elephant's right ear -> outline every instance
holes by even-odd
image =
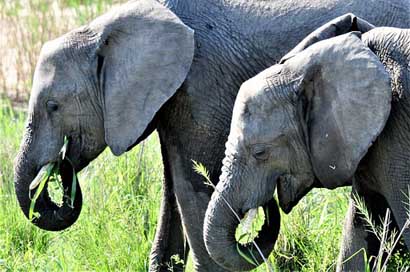
[[[280,60],[280,63],[283,63],[308,47],[317,42],[334,37],[348,33],[352,31],[357,31],[363,34],[374,28],[374,26],[365,20],[358,17],[351,13],[346,14],[341,16],[334,19],[315,30],[304,39],[293,49]]]
[[[103,93],[103,103],[105,134],[105,140],[115,155],[120,155],[136,142],[143,133],[161,107],[180,87],[188,74],[194,56],[194,35],[192,30],[184,24],[177,16],[164,6],[153,0],[139,0],[129,2],[98,18],[89,25],[90,30],[98,36],[98,43],[96,53],[100,57],[98,72],[100,80],[100,88]]]
[[[305,132],[306,140],[314,172],[323,186],[330,189],[349,184],[361,160],[383,129],[390,114],[392,96],[389,75],[379,59],[361,40],[356,33],[349,33],[313,45],[286,62],[286,66],[299,71],[300,84],[299,93],[301,107],[300,114]]]

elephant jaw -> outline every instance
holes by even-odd
[[[314,178],[296,178],[290,175],[284,175],[279,177],[277,184],[277,189],[279,204],[281,208],[286,214],[290,213],[294,206],[296,206],[298,203],[312,188],[317,187]]]

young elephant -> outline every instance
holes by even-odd
[[[410,100],[410,30],[394,28],[375,28],[366,33],[354,32],[341,35],[330,22],[310,35],[276,65],[264,71],[243,84],[236,99],[221,177],[207,210],[204,228],[206,248],[214,260],[226,267],[230,265],[220,249],[233,242],[228,240],[236,226],[235,221],[230,221],[230,212],[223,200],[229,201],[234,209],[241,214],[252,208],[263,205],[272,199],[276,184],[281,207],[287,214],[312,187],[325,187],[330,189],[353,184],[353,191],[363,198],[374,219],[384,216],[388,207],[392,210],[395,226],[402,229],[408,216],[408,206],[404,204],[410,183]],[[343,261],[362,248],[366,249],[368,255],[377,255],[379,243],[375,237],[366,230],[351,199],[344,231],[344,237],[337,270],[363,270],[363,256],[358,256],[342,265]],[[405,246],[410,250],[410,231],[404,231]]]
[[[28,218],[31,203],[30,194],[34,194],[32,183],[49,163],[56,163],[65,135],[71,140],[66,154],[78,172],[91,162],[108,146],[115,155],[120,155],[136,146],[156,129],[160,139],[164,170],[163,192],[156,233],[150,257],[150,271],[168,271],[173,255],[178,255],[184,260],[189,248],[195,271],[225,271],[208,257],[203,238],[203,220],[212,191],[192,168],[192,159],[204,163],[214,180],[219,176],[234,103],[240,84],[275,63],[310,32],[334,17],[352,11],[376,25],[403,27],[410,27],[410,0],[324,0],[318,1],[298,0],[134,0],[117,7],[89,23],[45,44],[40,54],[34,76],[25,134],[15,166],[15,185],[17,198],[24,213]],[[78,182],[76,199],[61,206],[55,205],[48,197],[47,190],[37,199],[35,211],[42,216],[31,221],[42,229],[60,231],[74,224],[80,213],[82,201]],[[346,16],[334,24],[337,29],[368,29],[360,22],[351,27],[352,16]],[[62,174],[65,192],[70,192],[70,176]],[[265,248],[270,251],[277,238],[270,234]],[[182,263],[173,265],[174,272],[184,270]],[[279,209],[272,201],[272,209]]]

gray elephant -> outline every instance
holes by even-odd
[[[31,181],[36,177],[44,165],[56,161],[65,136],[69,137],[70,143],[67,154],[78,172],[109,146],[115,155],[120,155],[139,143],[156,129],[159,135],[164,165],[164,190],[158,226],[152,250],[150,269],[167,271],[171,256],[177,254],[184,260],[186,239],[192,252],[195,269],[203,271],[223,271],[208,255],[203,239],[203,220],[212,191],[192,169],[192,159],[201,162],[206,166],[214,180],[219,176],[235,98],[241,83],[275,63],[309,33],[332,18],[352,11],[376,25],[409,26],[410,0],[392,0],[319,1],[312,3],[305,1],[187,0],[138,0],[124,4],[90,23],[44,45],[36,68],[29,108],[27,127],[15,167],[15,184],[18,200],[25,215],[29,215]],[[76,221],[81,211],[81,195],[77,192],[75,201],[59,207],[51,203],[46,189],[34,207],[41,216],[32,222],[39,227],[50,230],[60,230],[68,227]],[[62,165],[63,184],[67,192],[71,189],[69,166]],[[267,245],[272,246],[276,238],[271,236]],[[272,211],[278,208],[273,202]]]
[[[242,85],[235,103],[229,138],[220,181],[209,205],[205,218],[204,235],[207,248],[212,258],[227,269],[238,268],[242,257],[228,258],[227,247],[235,254],[236,243],[232,238],[232,232],[237,224],[225,204],[224,199],[240,214],[272,201],[276,186],[281,207],[287,214],[312,187],[335,188],[352,184],[353,191],[363,198],[376,223],[380,224],[380,217],[385,215],[387,208],[391,208],[394,219],[394,226],[402,229],[408,216],[407,196],[410,185],[409,163],[410,151],[410,99],[410,30],[384,27],[374,28],[363,20],[357,19],[363,29],[371,30],[363,34],[357,31],[343,34],[347,28],[336,27],[345,15],[326,24],[308,36],[276,65],[265,70]],[[374,235],[366,230],[364,221],[355,210],[355,204],[351,201],[344,230],[344,237],[337,269],[359,271],[364,269],[363,256],[359,255],[342,266],[342,262],[362,248],[366,249],[368,256],[377,256],[380,244]],[[410,231],[403,232],[405,244],[410,250]]]

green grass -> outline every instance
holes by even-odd
[[[14,192],[13,177],[13,161],[22,137],[25,115],[22,111],[13,109],[7,99],[0,100],[0,271],[147,271],[149,253],[154,235],[159,207],[162,175],[163,172],[158,138],[155,133],[146,141],[121,157],[115,157],[107,150],[80,173],[79,178],[83,191],[84,204],[82,213],[76,224],[68,230],[57,233],[45,232],[31,225],[19,209]],[[45,42],[89,21],[113,6],[127,0],[50,0],[16,1],[0,0],[0,54],[3,58],[0,62],[0,96],[12,97],[16,101],[27,101],[34,69],[41,46]],[[282,215],[281,232],[273,254],[269,258],[273,267],[280,271],[333,271],[338,252],[344,216],[346,211],[349,188],[332,191],[324,190],[315,190],[302,200],[290,215]],[[263,266],[254,271],[267,271]],[[188,262],[188,271],[192,271],[192,264]]]
[[[275,249],[275,254],[272,254],[271,259],[275,261],[276,268],[281,271],[293,271],[297,270],[304,271],[334,271],[339,250],[343,224],[348,205],[348,199],[350,188],[340,188],[333,191],[322,189],[315,189],[304,198],[292,211],[289,216],[282,213],[281,231]]]
[[[125,155],[117,158],[106,151],[78,176],[83,190],[84,204],[82,213],[76,224],[68,230],[57,233],[43,231],[33,226],[24,216],[18,206],[14,192],[12,168],[12,163],[17,151],[24,125],[25,114],[17,113],[3,103],[0,109],[0,169],[1,173],[0,184],[0,271],[76,271],[93,270],[104,271],[115,270],[146,271],[148,266],[148,255],[154,235],[158,210],[162,176],[162,167],[158,139],[155,135]]]
[[[154,235],[159,208],[162,174],[162,164],[157,136],[153,135],[145,142],[124,155],[115,158],[108,149],[79,174],[79,179],[83,190],[84,204],[82,213],[75,225],[66,231],[55,233],[43,231],[32,225],[24,216],[18,206],[14,192],[12,164],[18,148],[24,127],[25,114],[12,108],[4,99],[0,104],[0,179],[0,271],[82,271],[86,270],[107,271],[115,270],[126,271],[146,271],[148,266],[148,257]],[[347,205],[346,189],[332,192],[323,190],[316,191],[303,200],[290,216],[283,215],[281,233],[274,253],[270,259],[279,270],[324,271],[334,263],[338,250],[344,213]],[[266,271],[262,266],[255,271]]]

